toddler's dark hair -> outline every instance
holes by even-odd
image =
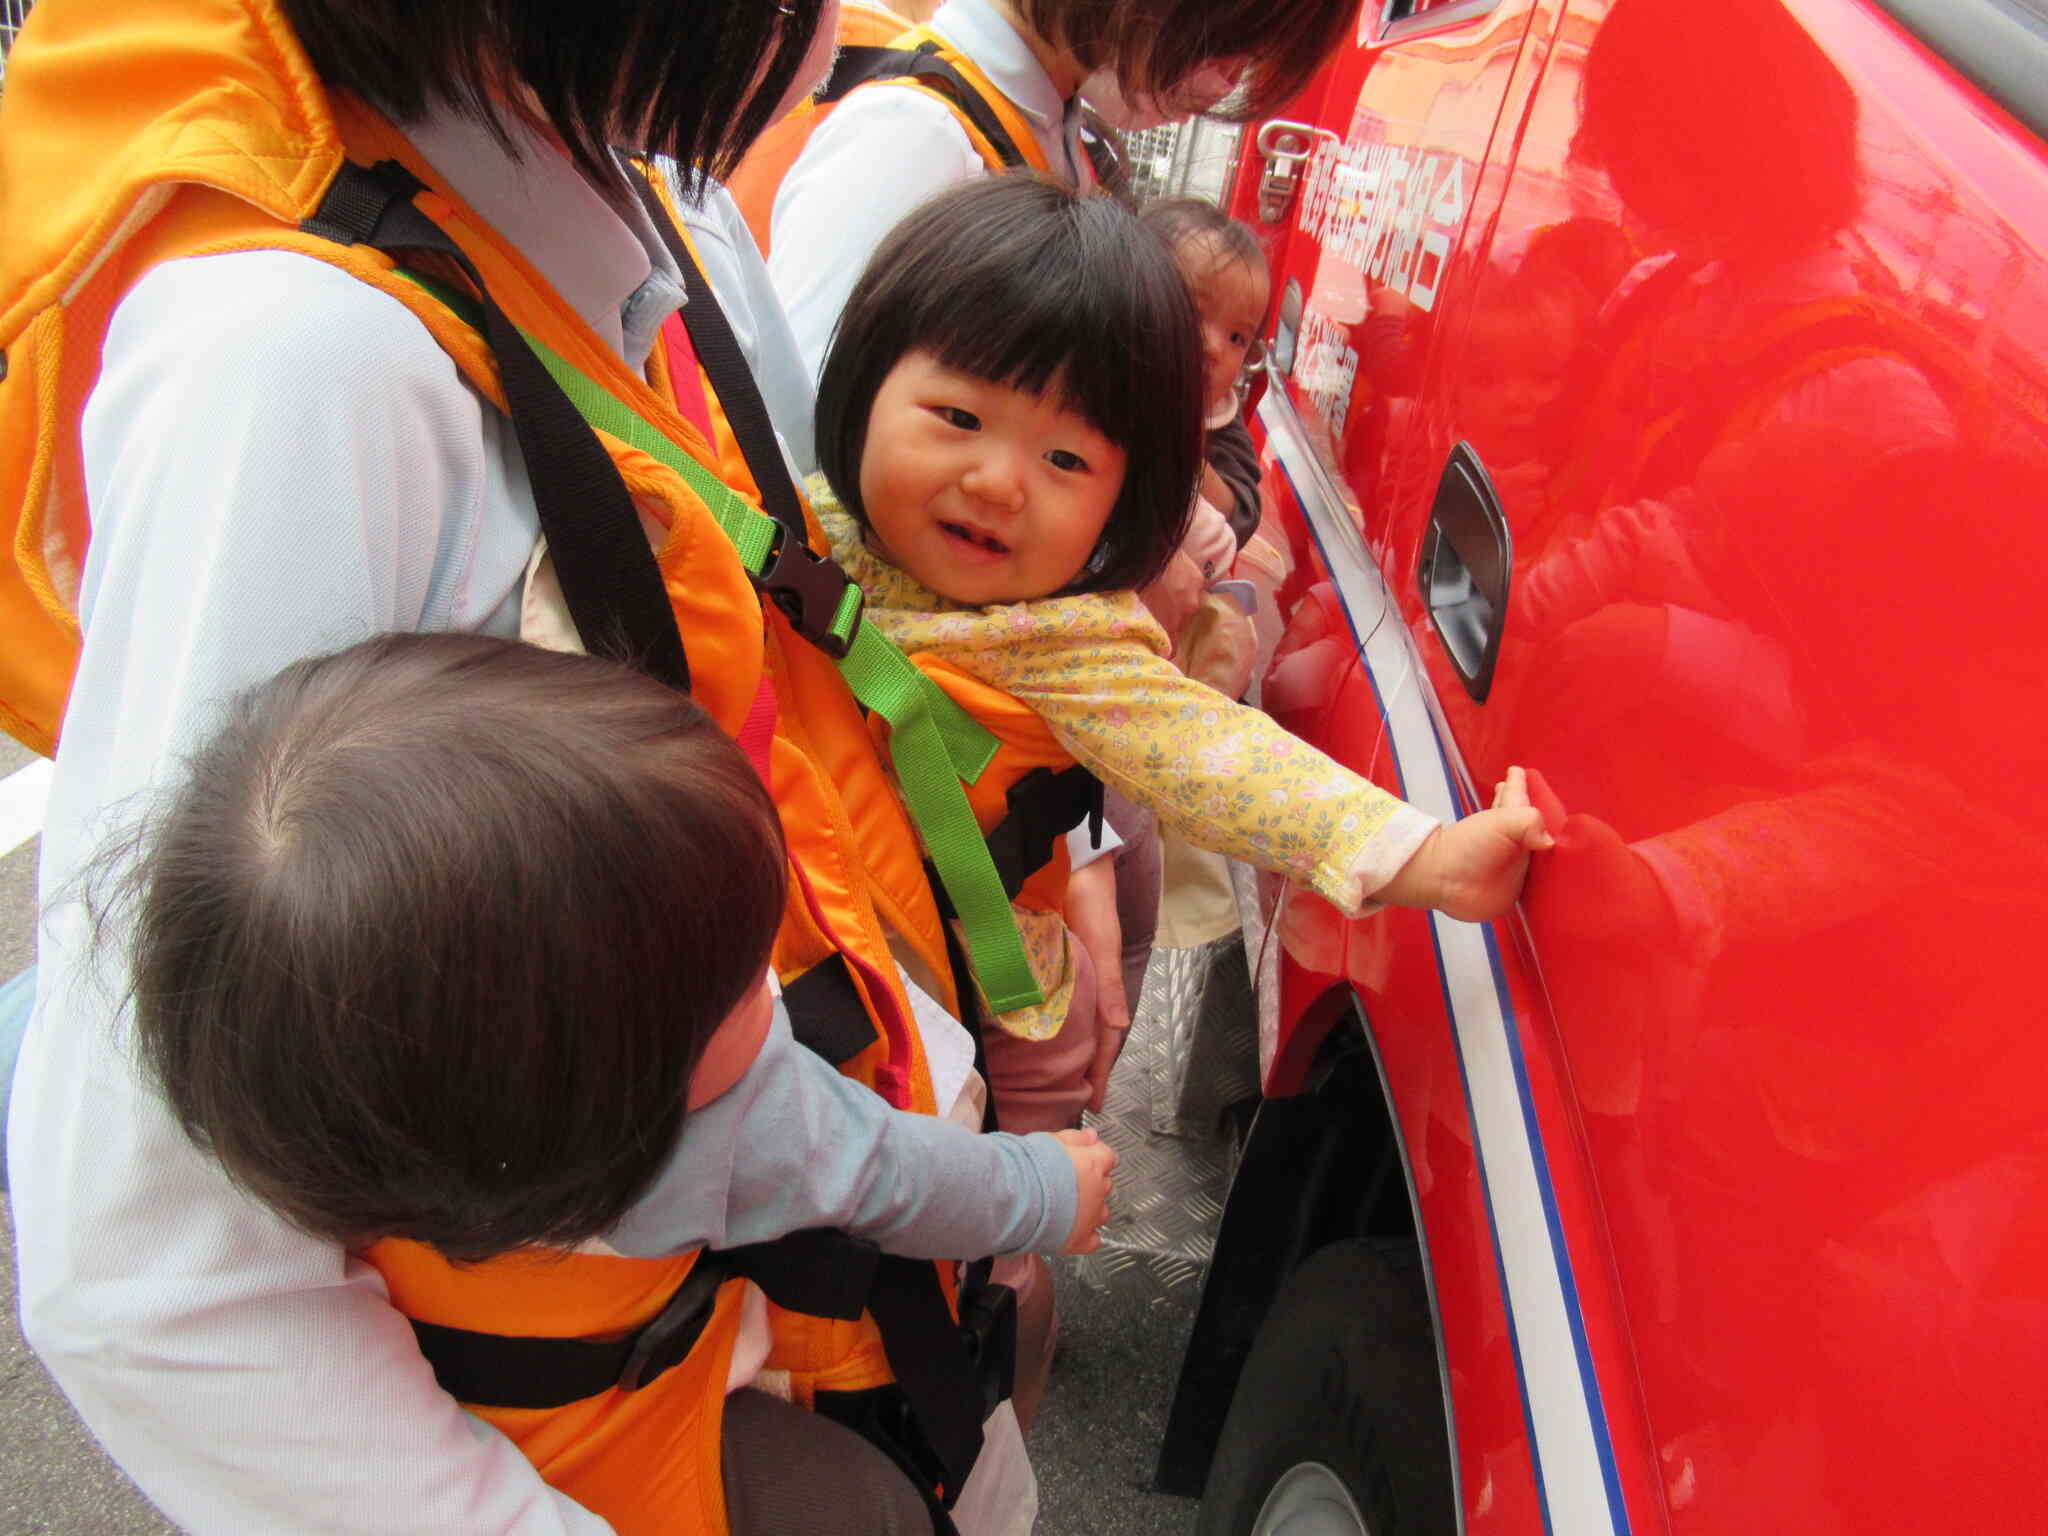
[[[1197,318],[1172,257],[1132,212],[1110,197],[1080,197],[1035,176],[1018,173],[968,183],[935,196],[900,223],[875,252],[840,317],[818,386],[816,436],[821,468],[846,507],[865,525],[858,483],[871,405],[884,379],[908,352],[926,351],[947,368],[1035,394],[1052,391],[1127,455],[1123,486],[1095,553],[1068,591],[1095,592],[1140,587],[1161,572],[1184,536],[1200,469],[1202,370]]]
[[[786,871],[778,815],[748,761],[691,699],[619,664],[471,635],[390,635],[295,665],[240,697],[146,837],[133,875],[135,1005],[141,1055],[186,1132],[242,1186],[308,1232],[353,1246],[391,1235],[429,1243],[460,1262],[531,1244],[567,1246],[608,1229],[646,1189],[671,1155],[683,1122],[688,1079],[712,1031],[762,977],[782,909]]]

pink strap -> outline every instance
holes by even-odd
[[[709,404],[697,358],[681,316],[677,313],[670,316],[662,325],[660,335],[666,349],[670,376],[678,408],[687,420],[700,429],[710,443],[716,444]]]
[[[771,746],[778,715],[778,703],[771,680],[764,672],[759,684],[756,696],[736,737],[737,744],[746,756],[764,785],[772,792],[771,761]]]

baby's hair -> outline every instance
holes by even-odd
[[[1095,553],[1067,591],[1094,592],[1140,587],[1161,572],[1184,536],[1200,467],[1202,373],[1198,324],[1183,281],[1165,248],[1128,209],[1109,197],[1080,197],[1037,177],[1018,173],[966,183],[932,198],[899,224],[875,252],[840,317],[819,383],[816,438],[821,467],[846,508],[865,525],[859,475],[872,402],[886,376],[912,351],[925,352],[949,369],[1034,394],[1054,393],[1127,456],[1123,485]]]
[[[475,635],[389,635],[295,665],[237,698],[148,832],[132,874],[134,999],[141,1056],[186,1132],[246,1190],[310,1233],[354,1247],[388,1235],[420,1240],[463,1262],[528,1245],[568,1246],[608,1229],[653,1182],[681,1133],[689,1077],[714,1029],[762,978],[784,901],[785,860],[776,810],[746,759],[691,699],[619,664]]]
[[[1169,250],[1178,256],[1184,243],[1199,236],[1211,239],[1218,247],[1222,258],[1218,267],[1236,260],[1263,279],[1269,277],[1269,264],[1264,250],[1251,229],[1213,203],[1201,198],[1180,197],[1151,201],[1140,212],[1144,223],[1157,234]]]

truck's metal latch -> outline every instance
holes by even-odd
[[[1319,140],[1337,143],[1337,136],[1329,130],[1290,120],[1273,119],[1260,126],[1255,145],[1264,162],[1258,188],[1258,213],[1262,222],[1273,224],[1282,222],[1300,180],[1303,167],[1312,158]]]

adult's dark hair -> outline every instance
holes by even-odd
[[[1357,11],[1359,0],[1019,0],[1020,11],[1033,29],[1092,68],[1113,67],[1122,83],[1139,90],[1168,90],[1211,62],[1243,58],[1249,61],[1241,96],[1218,114],[1241,119],[1268,114],[1296,95],[1344,36]]]
[[[1142,206],[1140,215],[1145,224],[1157,234],[1169,251],[1177,252],[1184,241],[1199,236],[1211,238],[1218,246],[1224,261],[1238,261],[1263,277],[1270,270],[1266,253],[1251,230],[1211,201],[1194,197],[1156,199]]]
[[[713,1029],[761,979],[784,900],[784,854],[776,811],[747,761],[692,700],[614,662],[473,636],[392,635],[298,664],[239,698],[148,835],[134,876],[134,999],[141,1056],[186,1132],[252,1194],[310,1233],[353,1246],[386,1236],[416,1239],[466,1261],[530,1244],[569,1245],[611,1227],[670,1157],[683,1122],[688,1079]]]
[[[1580,84],[1581,119],[1572,154],[1606,171],[1616,195],[1664,236],[1693,239],[1718,255],[1795,247],[1823,239],[1853,220],[1860,202],[1857,96],[1845,77],[1781,0],[1721,0],[1705,7],[1687,0],[1616,0],[1588,51]]]
[[[787,0],[786,10],[766,0],[700,0],[666,5],[640,0],[280,0],[285,14],[325,84],[352,92],[403,122],[438,106],[452,108],[503,131],[516,94],[523,86],[585,175],[600,184],[617,184],[620,176],[607,147],[616,143],[672,156],[679,164],[724,176],[767,124],[785,88],[794,78],[823,14],[825,0]]]
[[[935,196],[902,221],[875,252],[840,316],[817,390],[816,436],[821,468],[847,508],[865,525],[858,484],[870,409],[885,376],[911,351],[927,352],[947,368],[1032,393],[1054,392],[1127,455],[1124,482],[1097,549],[1068,592],[1095,592],[1140,587],[1161,572],[1184,536],[1200,469],[1201,353],[1195,313],[1172,257],[1131,211],[1109,197],[1080,197],[1036,176],[1018,173],[966,183]]]

